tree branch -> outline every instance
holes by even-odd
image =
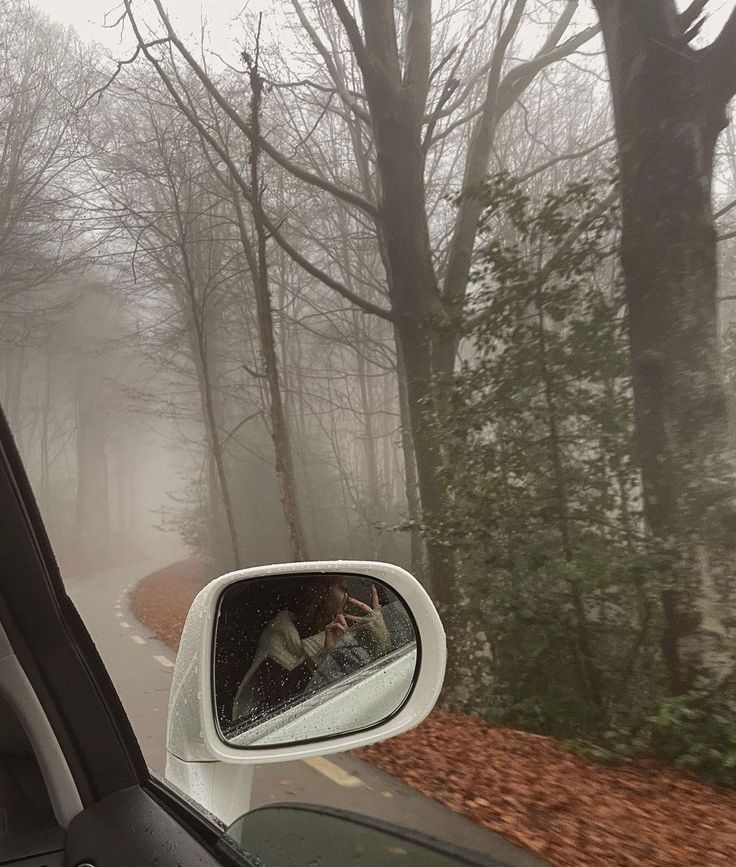
[[[701,16],[710,0],[694,0],[690,4],[678,17],[678,22],[682,30],[685,35]]]
[[[248,366],[245,362],[241,362],[242,368],[252,377],[258,379],[267,379],[267,374],[258,371]],[[250,416],[238,425],[238,427],[251,418],[261,413],[257,413],[251,416]]]
[[[287,241],[283,237],[274,224],[267,220],[266,225],[273,238],[292,259],[306,271],[325,285],[332,289],[356,306],[365,311],[388,321],[394,321],[394,317],[391,311],[370,302],[355,294],[345,286],[309,261]]]
[[[430,79],[432,38],[431,40],[432,23],[431,0],[408,0],[407,53],[403,80],[402,84],[409,92],[415,107],[423,111],[426,103]]]
[[[500,87],[501,95],[499,99],[499,113],[503,113],[511,107],[519,96],[541,70],[574,52],[600,32],[600,25],[594,25],[581,31],[555,47],[547,51],[540,51],[534,58],[518,65],[506,75]]]
[[[712,44],[698,52],[704,56],[707,66],[707,73],[712,90],[719,95],[725,106],[736,93],[736,6],[731,12],[719,35]]]
[[[258,417],[263,417],[264,414],[262,409],[247,416],[238,423],[223,439],[221,443],[221,448],[224,448],[237,432],[248,422]],[[265,378],[265,375],[252,370],[243,363],[243,367],[252,377]]]
[[[519,64],[501,79],[501,73],[506,53],[519,27],[525,4],[517,2],[507,24],[499,34],[488,77],[488,83],[481,114],[476,124],[468,153],[462,185],[463,196],[456,220],[443,287],[444,299],[451,304],[461,302],[466,289],[477,225],[482,208],[474,192],[479,187],[488,168],[496,127],[500,119],[511,107],[542,69],[573,52],[599,32],[599,26],[589,27],[559,44],[578,6],[578,0],[569,0],[535,57]]]
[[[736,207],[736,199],[735,199],[717,211],[714,215],[714,221],[724,216]]]
[[[125,60],[117,61],[117,68],[107,81],[101,86],[90,93],[79,106],[74,109],[77,111],[83,109],[90,101],[96,97],[100,99],[104,93],[114,82],[122,70],[124,66],[129,65],[135,62],[139,55],[143,46],[139,43],[131,57]],[[145,48],[151,48],[159,45],[168,43],[168,38],[162,38],[145,43]]]
[[[426,152],[429,146],[434,140],[434,133],[438,119],[440,113],[459,85],[458,79],[450,78],[446,82],[436,106],[429,119],[423,139],[422,148]]]
[[[372,82],[383,88],[387,86],[397,91],[401,86],[401,69],[396,28],[394,0],[358,0],[362,19],[366,60],[363,64],[358,57],[367,90]],[[349,14],[339,13],[345,25],[357,28],[355,21]],[[346,9],[344,0],[331,0],[336,8]],[[355,40],[351,35],[351,44]]]
[[[370,64],[370,59],[357,24],[356,20],[347,8],[343,0],[332,0],[332,4],[345,31],[354,53],[359,67],[364,75]]]
[[[580,151],[562,154],[555,157],[545,162],[524,174],[518,177],[518,182],[522,184],[560,162],[582,158],[592,153],[598,149],[617,140],[614,134]]]
[[[460,88],[460,96],[451,105],[447,105],[448,100],[458,89],[461,82],[457,77],[462,63],[470,46],[480,33],[484,31],[491,19],[496,6],[497,0],[493,0],[486,15],[468,35],[459,51],[457,46],[453,46],[431,72],[429,79],[431,83],[448,60],[457,55],[454,63],[440,94],[437,105],[425,116],[425,122],[432,126],[425,136],[425,150],[433,136],[434,128],[441,117],[446,114],[450,114],[464,102],[478,80],[487,74],[491,60],[481,66]]]
[[[155,6],[167,33],[168,39],[176,48],[216,103],[249,140],[253,143],[253,134],[248,124],[222,93],[177,35],[162,4],[162,0],[153,0]],[[299,179],[321,189],[375,217],[377,212],[373,204],[358,194],[340,187],[327,180],[304,169],[281,153],[263,137],[259,137],[258,143],[265,153],[280,166]],[[124,0],[129,19],[133,19],[129,0]]]
[[[338,69],[334,59],[307,17],[299,0],[291,0],[293,6],[301,24],[305,30],[315,48],[322,58],[335,85],[336,91],[347,107],[351,110],[365,123],[370,125],[370,115],[358,102],[357,98],[351,93]]]
[[[578,0],[568,0],[568,3],[548,35],[538,54],[544,54],[556,47],[565,33],[573,18],[578,6]]]
[[[142,47],[143,53],[156,70],[163,83],[181,112],[197,132],[203,142],[210,146],[227,167],[229,176],[249,203],[253,203],[253,194],[248,183],[242,176],[232,157],[227,150],[206,128],[200,119],[186,103],[163,68],[161,64],[146,48]],[[284,239],[273,222],[264,214],[264,225],[274,239],[290,257],[306,271],[358,307],[370,313],[390,321],[394,321],[391,311],[367,301],[354,293],[310,262]],[[136,38],[141,42],[141,36],[137,21],[130,8],[132,0],[123,0]],[[227,188],[227,183],[222,181]]]

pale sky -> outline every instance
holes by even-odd
[[[104,28],[105,12],[110,23],[119,18],[123,10],[122,3],[114,0],[36,0],[31,0],[31,4],[44,11],[50,18],[73,26],[84,40],[98,42],[117,56],[122,56],[124,47],[132,45],[132,37],[121,45],[120,27],[114,29]],[[224,51],[233,40],[232,20],[243,9],[253,13],[274,9],[273,0],[179,0],[165,4],[179,33],[199,34],[202,14],[206,17],[212,44]],[[137,0],[133,8],[143,20],[155,20],[155,13],[150,2]]]
[[[232,23],[235,16],[244,9],[252,13],[272,11],[277,4],[274,0],[178,0],[170,1],[165,4],[180,34],[198,34],[200,30],[201,16],[206,15],[212,45],[223,51],[231,44],[235,47]],[[119,57],[122,53],[119,28],[114,31],[103,27],[105,12],[108,12],[108,20],[113,21],[122,13],[122,4],[118,0],[36,0],[29,0],[32,4],[43,10],[53,19],[73,26],[85,41],[97,41]],[[709,20],[706,29],[706,41],[718,30],[734,5],[734,0],[711,0],[709,7]],[[145,10],[153,7],[149,0],[136,0],[134,8],[143,19],[148,19]],[[679,7],[686,5],[686,0],[676,0]]]

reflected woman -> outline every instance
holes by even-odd
[[[381,616],[377,587],[372,586],[371,605],[349,596],[345,579],[340,576],[310,579],[293,611],[284,609],[277,613],[262,632],[253,661],[240,682],[232,707],[232,720],[267,712],[303,692],[313,675],[348,632],[351,623],[359,622],[368,625],[378,643],[387,647],[390,640]],[[347,613],[348,605],[359,611],[360,615]]]

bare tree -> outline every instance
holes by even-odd
[[[52,22],[20,0],[4,0],[0,8],[2,19],[0,26],[0,74],[4,83],[0,115],[0,301],[5,308],[21,294],[27,296],[33,289],[43,289],[65,269],[77,269],[90,258],[100,239],[88,233],[82,203],[75,188],[79,179],[76,170],[83,156],[80,150],[78,132],[89,118],[74,111],[87,89],[91,56],[72,31]]]
[[[199,415],[206,439],[213,530],[221,513],[227,528],[230,566],[239,567],[243,560],[231,479],[226,466],[226,431],[217,366],[217,344],[224,293],[228,291],[239,270],[231,249],[234,241],[228,203],[223,204],[219,189],[214,194],[207,184],[219,186],[187,124],[180,123],[177,113],[164,110],[149,90],[148,97],[136,86],[137,112],[127,109],[118,121],[107,159],[90,168],[109,201],[96,203],[101,216],[116,223],[129,240],[116,255],[132,260],[135,281],[141,280],[139,297],[152,285],[155,294],[169,296],[197,385]]]
[[[249,167],[253,227],[256,239],[255,248],[250,239],[237,188],[231,184],[232,203],[235,209],[240,237],[249,267],[256,300],[260,345],[264,368],[264,376],[268,385],[268,402],[275,459],[275,468],[284,515],[288,531],[291,555],[294,560],[308,560],[305,536],[300,512],[290,434],[284,409],[278,359],[275,344],[273,315],[267,252],[267,235],[262,202],[262,181],[260,163],[261,122],[262,100],[264,83],[259,65],[260,45],[260,23],[254,57],[248,56],[249,78],[251,92],[250,111],[251,141]]]
[[[454,77],[458,61],[451,61],[455,53],[464,58],[467,45],[433,61],[432,10],[429,0],[409,2],[404,10],[390,2],[359,3],[360,22],[342,0],[328,4],[341,24],[366,92],[357,94],[344,77],[342,63],[326,48],[298,2],[294,6],[332,80],[329,89],[343,102],[343,113],[361,121],[360,135],[367,138],[376,176],[365,178],[368,188],[359,193],[295,162],[262,136],[258,144],[276,164],[304,182],[331,195],[372,225],[385,267],[390,311],[352,292],[292,247],[276,224],[266,225],[274,239],[314,276],[363,309],[393,321],[404,359],[410,432],[412,436],[423,521],[431,526],[441,522],[446,497],[439,473],[442,457],[425,421],[432,402],[432,377],[453,370],[458,337],[452,334],[453,319],[465,296],[470,253],[475,238],[473,188],[486,172],[498,121],[540,71],[575,50],[595,35],[596,27],[588,28],[563,40],[578,3],[570,0],[534,58],[503,72],[527,3],[502,3],[497,15],[497,43],[490,59],[464,88]],[[438,122],[459,110],[454,129],[475,122],[463,189],[462,224],[456,231],[447,287],[436,269],[431,240],[425,181],[426,149],[449,132],[437,133]],[[224,114],[253,143],[253,129],[174,31],[161,2],[155,3],[168,40],[197,76]],[[452,551],[431,536],[427,545],[428,579],[438,599],[449,600],[455,580]],[[139,46],[177,97],[177,84],[153,53],[155,40],[146,43],[136,25]],[[486,74],[487,78],[480,104],[464,113],[475,83]],[[206,123],[186,104],[187,115],[212,146]],[[136,24],[129,1],[125,3],[128,18]],[[440,75],[446,66],[450,70],[443,81]]]

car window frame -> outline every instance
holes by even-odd
[[[35,497],[7,420],[0,405],[0,554],[0,617],[13,650],[36,693],[67,761],[84,809],[129,788],[140,787],[199,842],[221,861],[227,855],[216,848],[223,829],[165,781],[151,774],[118,693],[86,627],[66,590]]]

